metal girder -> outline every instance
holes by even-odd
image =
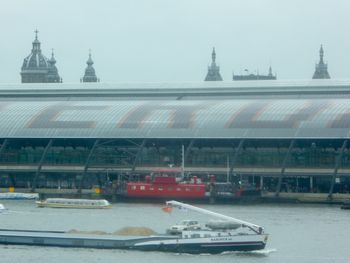
[[[32,184],[31,191],[34,192],[36,188],[36,182],[39,175],[41,171],[43,162],[44,162],[46,155],[48,151],[52,145],[53,143],[53,139],[50,139],[48,143],[45,148],[37,167],[35,175],[32,181]]]
[[[184,160],[186,163],[186,161],[191,150],[194,144],[195,140],[193,139],[192,139],[189,144],[187,148],[186,149],[184,156]]]
[[[8,139],[4,139],[4,140],[0,148],[0,154],[2,154],[2,153],[8,144],[9,140]]]
[[[293,139],[290,143],[288,150],[283,161],[280,175],[278,179],[278,182],[276,191],[275,195],[278,197],[281,189],[282,181],[285,171],[287,163],[288,160],[291,152],[293,148],[295,143],[295,139]]]
[[[95,140],[94,144],[90,151],[85,163],[84,166],[83,174],[79,184],[78,192],[81,193],[83,182],[85,178],[88,168],[90,161],[91,158],[93,154],[95,149],[99,143],[99,140]]]
[[[140,146],[139,147],[133,163],[131,171],[135,171],[137,163],[142,153],[142,151],[146,143],[146,139],[143,139],[143,140]]]
[[[236,162],[238,155],[242,148],[244,144],[245,140],[243,139],[242,138],[239,142],[238,146],[236,147],[235,152],[229,165],[229,175],[232,176],[233,174],[234,166]]]
[[[340,150],[340,152],[335,161],[335,165],[331,181],[331,184],[328,195],[328,199],[331,200],[333,197],[333,193],[335,182],[336,176],[338,172],[338,170],[340,166],[344,151],[347,145],[348,141],[349,140],[344,140],[344,141]]]

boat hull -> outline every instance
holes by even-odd
[[[144,251],[158,251],[179,253],[200,254],[204,253],[213,254],[217,254],[230,251],[249,251],[260,250],[265,248],[267,239],[267,235],[250,235],[248,236],[237,236],[218,238],[212,238],[184,239],[182,238],[170,240],[151,241],[140,243],[135,244],[132,248],[133,249]]]
[[[111,208],[111,205],[101,206],[84,205],[82,206],[76,205],[58,204],[50,204],[37,202],[37,206],[41,208],[64,208],[81,209],[104,209]]]
[[[208,239],[206,238],[191,239],[175,238],[171,236],[137,236],[133,237],[129,236],[93,235],[73,234],[57,231],[14,230],[0,229],[0,244],[9,245],[49,246],[62,247],[96,248],[99,249],[120,249],[146,251],[155,251],[179,253],[183,253],[198,254],[202,253],[211,254],[216,254],[228,251],[248,251],[264,249],[268,235],[252,235],[248,238],[239,238],[239,236],[230,240],[226,237],[221,240],[217,238]]]

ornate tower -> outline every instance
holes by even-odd
[[[320,57],[320,60],[318,64],[316,64],[314,75],[313,74],[313,79],[330,79],[330,76],[328,72],[328,66],[325,62],[324,64],[323,56],[324,58],[324,51],[322,45],[321,45],[319,53]]]
[[[89,51],[89,57],[86,63],[87,63],[87,68],[86,66],[84,77],[80,80],[83,82],[99,82],[99,80],[96,75],[94,67],[92,66],[94,63],[91,57],[91,51]]]
[[[213,48],[212,55],[212,62],[210,66],[208,68],[208,72],[206,76],[205,81],[221,81],[223,80],[221,76],[219,70],[220,72],[220,67],[216,65],[216,61],[215,63],[216,57],[215,48]]]
[[[52,54],[51,59],[48,60],[48,65],[49,63],[47,77],[47,82],[52,83],[57,83],[62,82],[62,80],[59,75],[58,72],[56,65],[55,67],[56,61],[57,60],[55,60],[53,51],[52,49]]]
[[[46,82],[48,67],[48,60],[41,52],[39,39],[38,41],[38,30],[35,30],[35,39],[32,43],[33,47],[32,48],[31,54],[24,59],[23,64],[21,70],[21,82],[24,83],[41,83]]]

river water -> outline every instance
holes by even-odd
[[[267,246],[265,250],[254,252],[227,253],[218,255],[195,255],[154,252],[145,252],[118,250],[42,247],[16,246],[8,246],[0,245],[0,262],[85,262],[126,262],[130,263],[137,262],[157,263],[164,262],[168,263],[175,262],[187,263],[206,262],[275,263],[349,262],[350,258],[350,210],[341,210],[339,206],[287,204],[258,204],[254,205],[200,205],[198,206],[264,226],[266,232],[270,234]],[[165,229],[183,219],[192,219],[205,220],[206,216],[191,212],[182,212],[175,209],[170,215],[161,211],[162,204],[148,204],[114,203],[112,209],[98,210],[37,208],[33,201],[1,201],[9,210],[0,214],[0,228],[68,231],[73,229],[85,231],[98,231],[113,232],[126,226],[142,226],[150,228],[159,233],[164,233]]]

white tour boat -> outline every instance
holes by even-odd
[[[39,194],[37,193],[24,193],[10,192],[6,192],[4,193],[0,193],[0,199],[17,200],[26,200],[37,199],[39,198]]]
[[[40,207],[61,208],[70,208],[89,209],[93,209],[110,208],[111,204],[106,200],[102,199],[79,199],[57,198],[48,198],[45,200],[38,201],[36,202],[39,208]]]
[[[6,209],[3,204],[0,204],[0,213],[6,210]]]

